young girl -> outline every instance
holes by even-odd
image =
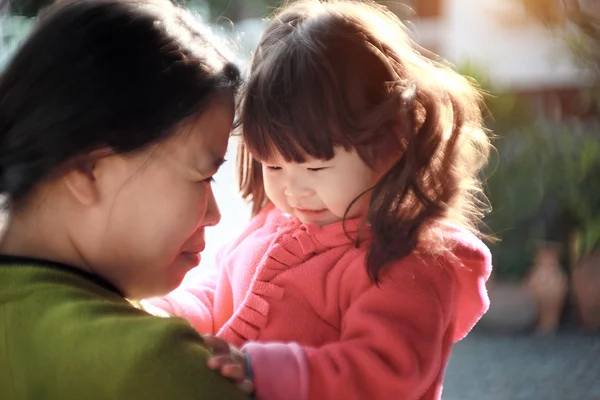
[[[241,185],[244,196],[253,203],[254,217],[243,234],[218,254],[218,279],[189,282],[155,304],[172,313],[185,317],[202,333],[214,334],[234,346],[241,346],[248,360],[219,340],[209,339],[217,351],[210,365],[233,379],[252,372],[258,398],[268,400],[351,400],[440,399],[444,371],[454,342],[464,337],[489,307],[484,284],[492,269],[489,251],[475,235],[482,190],[477,173],[486,161],[490,144],[482,125],[478,92],[461,75],[420,55],[398,18],[381,6],[363,1],[330,1],[301,0],[281,10],[266,29],[254,58],[242,110],[243,140],[240,151]]]
[[[227,380],[207,367],[210,351],[197,332],[182,319],[153,316],[128,301],[167,293],[179,285],[184,275],[197,264],[204,244],[204,228],[216,224],[220,217],[209,183],[224,155],[233,120],[235,92],[240,83],[238,71],[218,49],[188,13],[165,0],[62,0],[49,7],[32,33],[0,76],[0,193],[9,200],[9,214],[0,243],[0,400],[114,400],[119,399],[242,400],[248,397]]]

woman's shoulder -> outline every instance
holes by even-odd
[[[46,397],[67,399],[84,398],[93,392],[96,399],[133,398],[158,399],[170,398],[197,399],[203,393],[213,399],[246,399],[232,385],[205,365],[211,351],[205,345],[200,335],[183,319],[157,317],[137,308],[114,292],[70,272],[50,269],[14,267],[8,271],[0,266],[0,275],[9,273],[21,283],[17,288],[0,283],[0,296],[9,299],[0,305],[0,314],[11,316],[2,320],[0,328],[7,338],[7,342],[0,345],[0,354],[19,355],[0,359],[0,370],[11,370],[13,376],[24,376],[44,388]],[[12,383],[0,380],[0,388],[4,387],[8,390]],[[0,390],[0,398],[5,398],[4,393]]]
[[[112,387],[110,392],[119,393],[118,398],[139,398],[162,399],[166,398],[195,399],[204,396],[213,399],[247,399],[244,395],[218,373],[209,369],[207,363],[210,353],[201,336],[184,319],[173,317],[157,317],[138,310],[139,314],[111,325],[109,337],[114,338],[108,341],[102,337],[97,338],[111,359],[101,366],[118,365],[111,374],[113,383],[105,383]]]
[[[123,305],[112,309],[106,309],[102,314],[98,309],[96,317],[87,322],[92,326],[97,325],[94,331],[86,329],[79,330],[79,344],[76,355],[72,350],[63,358],[62,362],[69,361],[75,364],[88,363],[86,375],[89,379],[89,384],[93,385],[98,376],[102,376],[105,393],[114,393],[114,398],[131,398],[160,399],[170,398],[185,399],[195,399],[204,396],[213,399],[247,399],[233,385],[206,365],[211,351],[205,344],[201,336],[185,320],[175,317],[158,317],[147,313],[143,310],[132,308]],[[91,353],[99,357],[94,361],[88,362]]]

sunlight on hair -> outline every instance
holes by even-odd
[[[442,222],[452,222],[481,236],[478,226],[488,208],[478,171],[486,164],[490,149],[490,139],[482,122],[482,97],[476,85],[456,72],[450,64],[435,57],[430,58],[411,38],[411,33],[398,17],[386,8],[373,2],[299,0],[283,8],[276,14],[264,35],[253,59],[252,70],[241,114],[244,143],[239,153],[241,193],[252,204],[254,215],[268,202],[263,189],[259,159],[269,158],[274,150],[287,162],[304,162],[305,157],[328,160],[337,146],[356,151],[365,163],[373,168],[384,165],[389,169],[373,189],[367,219],[377,239],[367,264],[374,277],[383,264],[408,254]],[[446,244],[432,243],[432,248],[438,245],[444,250]]]

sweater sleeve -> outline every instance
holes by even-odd
[[[178,288],[166,296],[147,300],[145,302],[176,316],[184,318],[199,332],[206,334],[214,334],[216,330],[215,323],[215,297],[218,291],[225,293],[231,293],[231,286],[225,268],[220,268],[207,274],[198,275],[189,281],[184,283]]]
[[[458,284],[452,268],[433,258],[426,260],[411,256],[394,265],[383,275],[379,285],[357,283],[355,266],[350,265],[345,279],[341,281],[342,324],[340,341],[317,348],[303,347],[295,343],[249,343],[244,348],[251,358],[258,397],[265,400],[305,400],[310,399],[331,400],[339,399],[358,400],[420,399],[439,378],[452,344],[454,332],[452,320],[455,313],[455,301]]]
[[[175,399],[180,400],[250,400],[236,386],[206,365],[211,353],[200,335],[184,320],[176,317],[160,318],[139,309],[118,295],[99,287],[94,283],[82,282],[82,277],[69,278],[80,286],[68,285],[63,273],[54,272],[53,281],[65,282],[61,291],[52,292],[57,299],[49,301],[47,291],[37,297],[36,308],[26,308],[33,311],[43,310],[43,318],[27,318],[26,330],[12,331],[20,334],[13,344],[18,353],[13,359],[14,371],[20,371],[16,382],[21,388],[19,399],[106,400],[134,399],[153,400]]]
[[[248,397],[241,392],[230,382],[215,371],[210,370],[206,365],[210,352],[197,332],[181,319],[151,319],[145,318],[147,322],[137,323],[129,333],[121,334],[121,340],[127,340],[131,333],[136,331],[143,332],[145,327],[145,334],[129,344],[125,349],[114,356],[119,362],[105,378],[113,377],[104,383],[104,390],[114,399],[133,399],[156,400],[172,399],[207,400],[248,400]]]

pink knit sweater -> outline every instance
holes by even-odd
[[[454,250],[444,256],[432,256],[423,251],[394,263],[382,275],[379,287],[373,284],[366,273],[365,260],[369,239],[367,234],[358,249],[345,233],[341,223],[321,227],[305,225],[270,206],[253,219],[243,234],[220,252],[217,258],[218,273],[198,282],[188,282],[164,298],[154,300],[153,304],[188,320],[200,333],[212,333],[245,350],[251,356],[258,398],[262,400],[387,400],[440,399],[443,375],[454,342],[463,338],[486,311],[489,305],[485,284],[492,268],[489,250],[475,236],[460,230],[444,230],[445,240]],[[345,231],[354,238],[359,226],[358,219],[345,222]]]

